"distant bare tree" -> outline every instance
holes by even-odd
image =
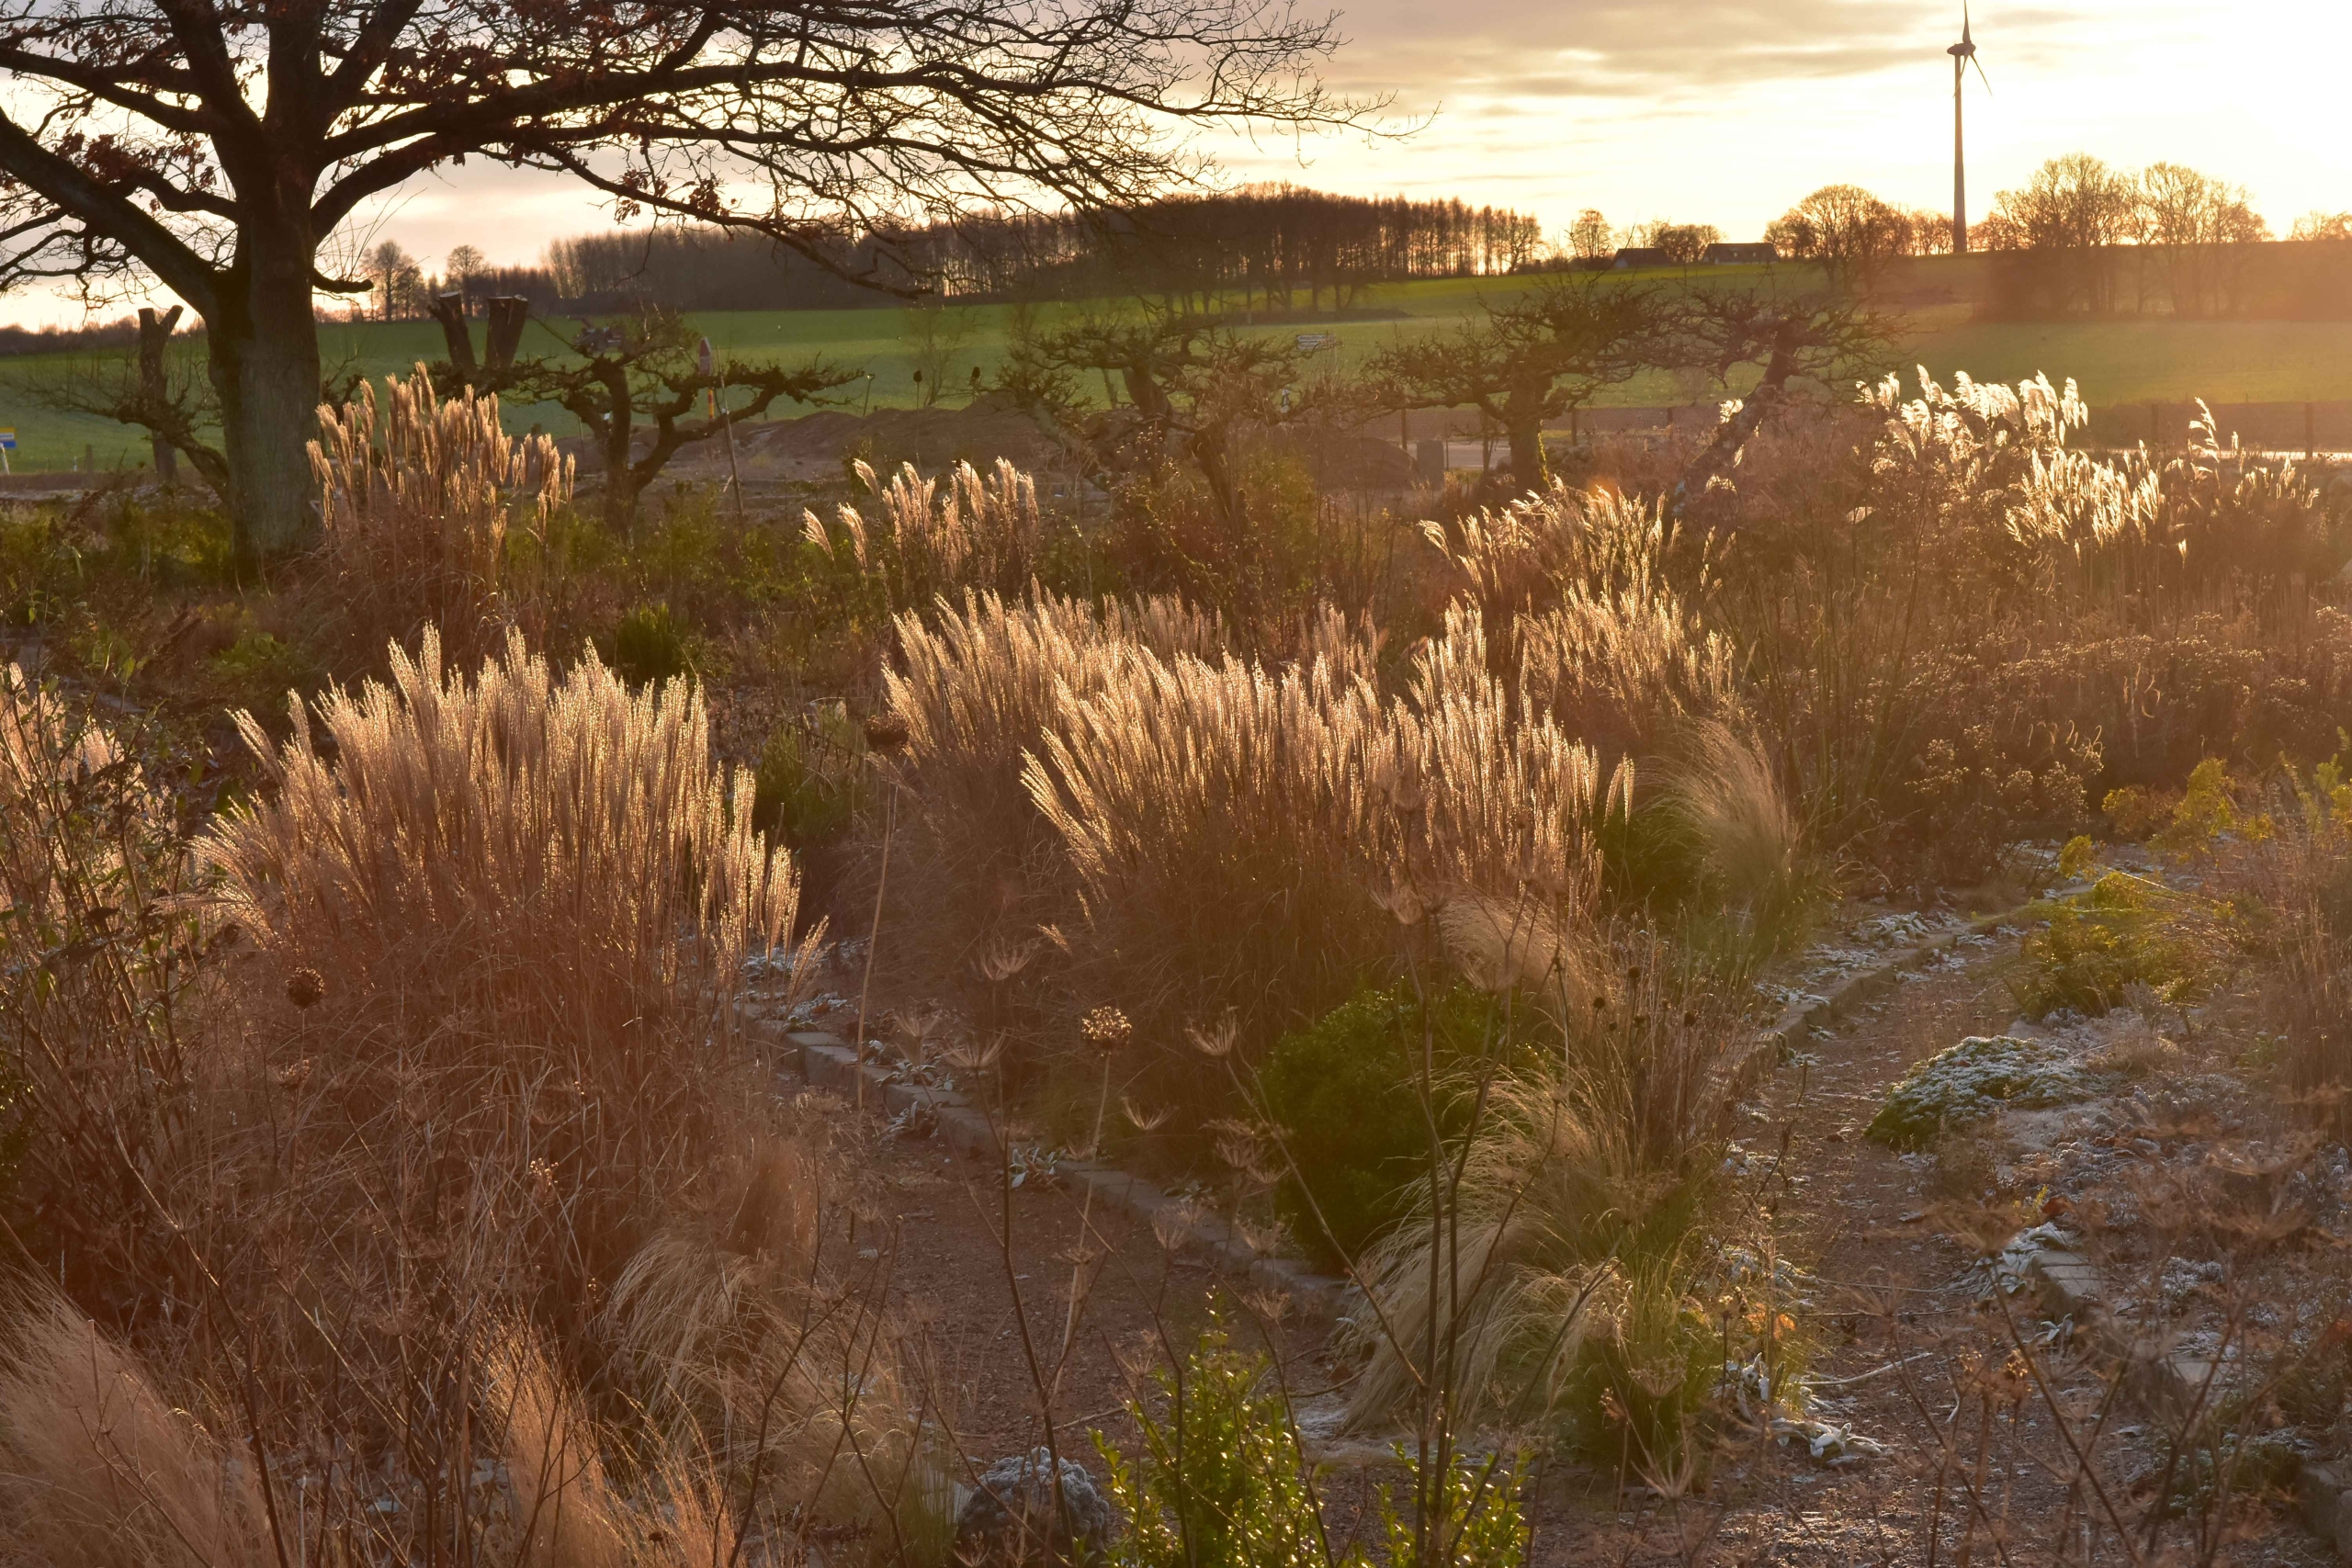
[[[796,367],[730,359],[704,366],[695,350],[695,335],[674,313],[661,312],[602,330],[584,326],[571,355],[520,360],[506,367],[471,372],[449,363],[432,367],[436,385],[469,384],[522,401],[556,402],[585,425],[602,457],[605,522],[618,533],[633,528],[642,493],[682,448],[723,434],[730,424],[758,418],[778,400],[819,405],[830,390],[859,378],[861,373],[817,358]]]
[[[369,251],[366,261],[367,276],[381,298],[381,319],[388,321],[407,314],[421,283],[421,272],[415,261],[397,242],[387,239]]]
[[[937,299],[919,302],[910,309],[906,337],[912,360],[918,406],[934,407],[944,393],[953,366],[971,335],[972,322],[968,310],[948,310]]]
[[[1587,261],[1597,260],[1610,255],[1614,248],[1614,233],[1605,216],[1598,209],[1587,208],[1580,212],[1567,230],[1567,246],[1574,258]]]
[[[2049,159],[2023,188],[1998,193],[1995,209],[2016,223],[2025,249],[2041,254],[2056,303],[2062,308],[2078,305],[2094,315],[2113,310],[2116,267],[2112,249],[2135,236],[2142,213],[2137,182],[2092,155],[2079,152]]]
[[[1820,187],[1767,228],[1767,236],[1785,256],[1815,262],[1822,267],[1833,289],[1865,290],[1886,263],[1906,253],[1911,247],[1910,225],[1903,214],[1871,192],[1848,183]]]
[[[2323,210],[2314,210],[2296,219],[2289,238],[2296,242],[2328,243],[2352,243],[2352,211],[2329,212]]]
[[[1916,255],[1938,255],[1952,254],[1953,246],[1953,227],[1950,215],[1927,209],[1914,209],[1904,213],[1909,244],[1909,254]],[[1989,248],[1978,244],[1975,234],[1972,231],[1972,247]]]
[[[2187,317],[2211,316],[2226,309],[2243,279],[2246,243],[2269,238],[2267,224],[2253,211],[2245,190],[2175,163],[2157,163],[2144,171],[2138,180],[2138,237],[2160,265],[2174,315]]]
[[[444,279],[448,288],[461,296],[468,307],[471,307],[475,281],[489,269],[483,253],[470,243],[461,243],[451,248],[444,261]]]
[[[1692,265],[1702,259],[1708,247],[1722,241],[1722,231],[1713,225],[1668,223],[1660,226],[1655,236],[1655,243],[1672,263],[1684,265]]]

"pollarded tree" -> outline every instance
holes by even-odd
[[[1366,370],[1378,400],[1392,408],[1476,408],[1506,433],[1512,477],[1522,487],[1541,490],[1550,480],[1541,437],[1544,425],[1645,369],[1671,363],[1674,312],[1666,297],[1655,289],[1588,275],[1571,279],[1553,274],[1516,299],[1487,305],[1485,317],[1453,333],[1403,339],[1378,353]]]
[[[98,289],[157,281],[204,317],[241,557],[252,561],[300,547],[311,532],[307,440],[321,389],[314,290],[355,292],[362,284],[321,275],[319,248],[362,204],[466,157],[568,174],[611,200],[619,218],[691,219],[759,232],[837,267],[842,235],[990,204],[1137,202],[1197,176],[1204,163],[1176,131],[1198,122],[1361,123],[1363,107],[1325,95],[1313,69],[1338,41],[1329,17],[1300,17],[1277,0],[0,0],[0,281],[72,276]]]

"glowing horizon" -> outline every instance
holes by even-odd
[[[1208,141],[1232,181],[1281,180],[1343,192],[1455,197],[1533,212],[1553,237],[1584,207],[1598,208],[1620,227],[1655,217],[1711,223],[1744,241],[1817,186],[1850,181],[1904,206],[1948,210],[1951,181],[1951,43],[1959,37],[1960,6],[1908,0],[1694,0],[1667,6],[1629,0],[1457,0],[1440,13],[1418,0],[1351,0],[1340,22],[1349,42],[1325,70],[1336,90],[1393,99],[1397,121],[1429,121],[1404,141]],[[2279,235],[2305,210],[2352,209],[2352,164],[2330,119],[2329,72],[2352,50],[2352,9],[2262,0],[2224,14],[2198,0],[2084,0],[2064,8],[2033,0],[1987,0],[1973,6],[1974,35],[1992,91],[1969,75],[1969,214],[1976,220],[2049,156],[2083,150],[2127,169],[2173,160],[2244,186]],[[588,192],[556,176],[504,171],[479,163],[411,184],[371,216],[372,236],[395,238],[429,267],[462,243],[501,264],[537,262],[550,241],[611,221]],[[0,299],[0,319],[28,323],[80,320],[76,301],[28,291]]]

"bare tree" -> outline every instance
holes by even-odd
[[[1378,354],[1366,372],[1389,407],[1474,407],[1504,428],[1512,473],[1520,485],[1540,489],[1549,479],[1542,441],[1543,426],[1645,368],[1666,362],[1673,317],[1663,296],[1647,288],[1588,276],[1569,280],[1554,275],[1516,300],[1486,306],[1486,317],[1453,333],[1403,340]]]
[[[2157,163],[2145,169],[2137,182],[2139,240],[2161,266],[2173,314],[2184,317],[2206,317],[2224,310],[2242,278],[2246,243],[2269,238],[2267,225],[2253,211],[2245,190],[2177,164]]]
[[[406,314],[420,287],[421,274],[415,260],[396,242],[387,239],[372,249],[367,259],[367,276],[381,296],[380,316],[386,322]]]
[[[1906,253],[1911,247],[1910,225],[1902,213],[1862,187],[1843,184],[1822,186],[1767,228],[1767,237],[1785,255],[1819,264],[1834,288],[1865,289],[1887,262]]]
[[[863,373],[818,359],[792,368],[768,362],[702,361],[694,349],[695,337],[679,316],[665,311],[605,328],[583,326],[571,356],[533,358],[469,375],[454,364],[433,367],[435,382],[466,382],[523,400],[558,403],[585,425],[602,457],[605,522],[622,533],[633,527],[642,492],[682,449],[725,434],[732,424],[758,418],[778,400],[818,404],[831,389],[860,378]]]
[[[2141,214],[2139,190],[2132,177],[2089,154],[2077,152],[2048,160],[2026,186],[1998,194],[1996,211],[2014,222],[2025,250],[2039,254],[2056,303],[2062,308],[2075,305],[2098,315],[2113,309],[2115,273],[2113,249],[2134,235]]]
[[[1099,373],[1109,385],[1114,378],[1134,410],[1135,435],[1147,450],[1172,446],[1201,474],[1224,532],[1228,553],[1238,557],[1247,543],[1249,513],[1240,481],[1238,440],[1246,430],[1269,428],[1309,412],[1301,399],[1284,394],[1297,378],[1299,355],[1294,339],[1235,333],[1210,317],[1146,308],[1113,315],[1096,315],[1035,339],[1035,359],[1040,369]]]
[[[1567,245],[1572,255],[1577,260],[1591,261],[1609,256],[1614,247],[1614,234],[1605,216],[1598,209],[1587,209],[1581,211],[1567,231]]]
[[[1702,503],[1714,480],[1732,474],[1741,450],[1788,400],[1793,382],[1830,384],[1842,378],[1872,372],[1896,337],[1894,322],[1839,293],[1784,297],[1761,290],[1693,291],[1681,301],[1678,335],[1680,358],[1724,386],[1744,365],[1758,367],[1758,379],[1686,469],[1679,487],[1688,505]]]
[[[910,310],[906,336],[912,360],[918,406],[928,408],[936,405],[944,394],[953,366],[970,338],[972,324],[967,311],[949,311],[941,301],[935,299],[920,302]]]
[[[1708,248],[1723,240],[1721,231],[1713,225],[1669,223],[1661,226],[1656,233],[1655,243],[1671,263],[1689,266],[1702,259]]]
[[[311,533],[306,442],[322,383],[313,292],[362,287],[319,272],[320,247],[368,203],[468,156],[566,174],[609,198],[617,216],[687,219],[760,231],[832,265],[841,236],[981,206],[1140,201],[1204,173],[1203,156],[1173,130],[1188,123],[1369,124],[1367,107],[1327,95],[1313,69],[1338,43],[1333,22],[1271,0],[885,0],[842,7],[777,6],[760,0],[555,0],[530,6],[477,0],[7,0],[1,13],[0,280],[66,276],[96,292],[153,279],[202,316],[221,413],[239,556],[250,561],[301,547]]]
[[[96,415],[148,431],[158,477],[169,483],[176,478],[175,455],[185,455],[205,485],[225,501],[229,480],[225,457],[208,437],[219,423],[219,406],[209,380],[187,355],[170,355],[168,344],[182,310],[174,306],[161,313],[148,307],[140,312],[140,339],[133,352],[110,360],[69,355],[12,382],[25,399],[64,412]]]

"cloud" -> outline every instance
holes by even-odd
[[[1869,77],[1926,63],[1958,34],[1958,8],[1875,0],[1783,0],[1761,5],[1710,0],[1662,5],[1617,0],[1462,0],[1442,9],[1403,0],[1376,0],[1347,9],[1341,24],[1351,41],[1330,66],[1335,84],[1396,94],[1402,106],[1494,96],[1546,99],[1636,100],[1661,107],[1710,101],[1730,92]],[[2078,14],[2036,6],[2000,12],[1996,30],[2001,49],[2026,60],[2073,40],[2086,19]]]

